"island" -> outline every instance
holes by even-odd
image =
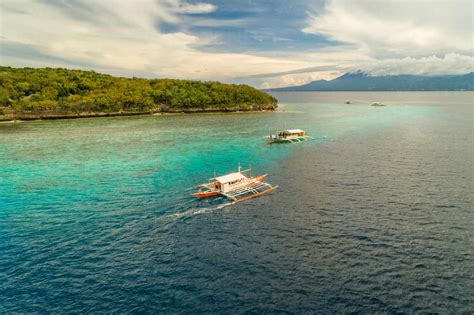
[[[153,79],[116,77],[91,71],[75,70],[59,68],[19,68],[0,66],[0,121],[77,118],[86,117],[118,116],[171,113],[259,111],[275,110],[277,106],[277,100],[268,94],[247,85],[226,84],[212,81],[204,82],[200,81],[169,79]]]

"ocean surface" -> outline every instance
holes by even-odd
[[[0,124],[0,312],[119,313],[361,313],[474,313],[474,162],[473,157],[474,93],[470,92],[364,92],[342,93],[282,92],[273,94],[280,100],[280,111],[271,113],[204,114],[81,119]],[[281,187],[267,195],[230,206],[225,199],[197,201],[189,195],[191,186],[207,181],[215,170],[221,175],[236,169],[239,162],[245,167],[251,164],[254,174],[269,173],[268,181]],[[264,137],[277,129],[304,128],[314,139],[298,144],[266,145]],[[371,107],[372,102],[385,103],[386,107]]]

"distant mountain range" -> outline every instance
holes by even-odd
[[[474,72],[462,75],[439,75],[433,76],[403,75],[371,76],[364,72],[358,71],[359,72],[347,73],[335,79],[329,81],[323,80],[313,81],[304,85],[279,88],[267,89],[267,91],[461,91],[465,90],[470,91],[474,91]]]

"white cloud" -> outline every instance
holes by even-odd
[[[153,0],[127,1],[88,1],[52,2],[52,4],[27,0],[9,0],[1,4],[18,10],[3,10],[2,17],[1,44],[5,47],[12,44],[23,47],[49,57],[44,60],[36,61],[19,56],[3,55],[1,63],[17,66],[63,66],[70,67],[87,65],[96,70],[113,74],[229,81],[234,77],[265,72],[270,70],[285,71],[295,68],[310,66],[305,62],[247,54],[227,53],[213,53],[201,51],[198,46],[212,43],[214,38],[179,32],[162,34],[156,26],[160,21],[180,23],[179,13],[206,13],[217,8],[201,3],[191,5],[178,0],[157,1]]]
[[[302,31],[307,33],[323,35],[332,40],[344,43],[344,46],[331,48],[332,51],[338,51],[343,55],[351,56],[351,61],[343,62],[348,70],[362,70],[375,75],[400,74],[458,74],[474,71],[473,44],[473,1],[397,1],[391,0],[375,1],[361,0],[357,1],[335,0],[329,0],[326,4],[323,11],[318,13],[310,12],[306,27]]]
[[[329,0],[322,12],[309,14],[304,32],[323,35],[342,44],[312,51],[268,52],[258,55],[254,53],[212,53],[201,49],[202,45],[216,44],[217,38],[184,32],[164,33],[159,30],[160,23],[180,24],[190,20],[199,25],[238,25],[243,22],[239,19],[218,21],[197,18],[198,14],[213,12],[219,8],[211,4],[203,2],[191,4],[181,0],[148,0],[126,1],[74,0],[63,1],[3,0],[0,4],[0,63],[4,65],[41,67],[46,66],[56,66],[91,69],[116,75],[181,78],[249,83],[259,87],[267,87],[304,84],[312,80],[332,78],[331,70],[342,71],[362,70],[375,74],[393,74],[408,73],[423,74],[462,73],[473,71],[473,15],[471,2],[447,2],[350,1]],[[197,16],[184,20],[182,14],[192,14]],[[327,69],[324,65],[335,65],[334,69]],[[270,73],[276,76],[261,75]]]
[[[197,14],[214,12],[217,8],[217,7],[211,4],[207,3],[199,3],[193,4],[181,3],[179,6],[178,12],[188,14]]]
[[[438,74],[463,74],[474,71],[474,58],[470,56],[462,55],[454,53],[450,53],[441,57],[433,56],[422,57],[418,58],[408,57],[397,59],[390,59],[374,60],[369,63],[361,63],[359,69],[363,70],[373,75],[379,75],[414,74],[420,75],[429,74],[435,75]]]
[[[372,57],[418,57],[436,54],[458,53],[463,54],[472,54],[473,46],[473,5],[471,1],[396,1],[392,0],[376,1],[358,0],[360,1],[330,0],[326,4],[323,12],[319,14],[311,13],[307,26],[302,30],[307,33],[320,34],[337,41],[353,44],[366,50]]]
[[[302,85],[315,80],[331,80],[343,74],[340,72],[324,71],[322,72],[305,73],[290,75],[286,75],[270,78],[265,79],[261,84],[262,88],[274,88],[292,86]]]

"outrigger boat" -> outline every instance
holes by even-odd
[[[262,195],[278,188],[278,185],[272,185],[263,181],[267,178],[267,174],[254,177],[249,177],[243,174],[248,172],[251,173],[251,169],[242,171],[239,163],[238,172],[216,177],[215,171],[213,179],[212,177],[208,183],[195,186],[199,190],[191,195],[198,198],[206,198],[221,195],[230,199],[233,200],[232,204],[239,202]]]
[[[298,129],[290,129],[282,131],[281,131],[276,134],[273,134],[269,136],[267,142],[271,144],[274,143],[294,143],[303,141],[307,139],[306,133],[304,130]]]

